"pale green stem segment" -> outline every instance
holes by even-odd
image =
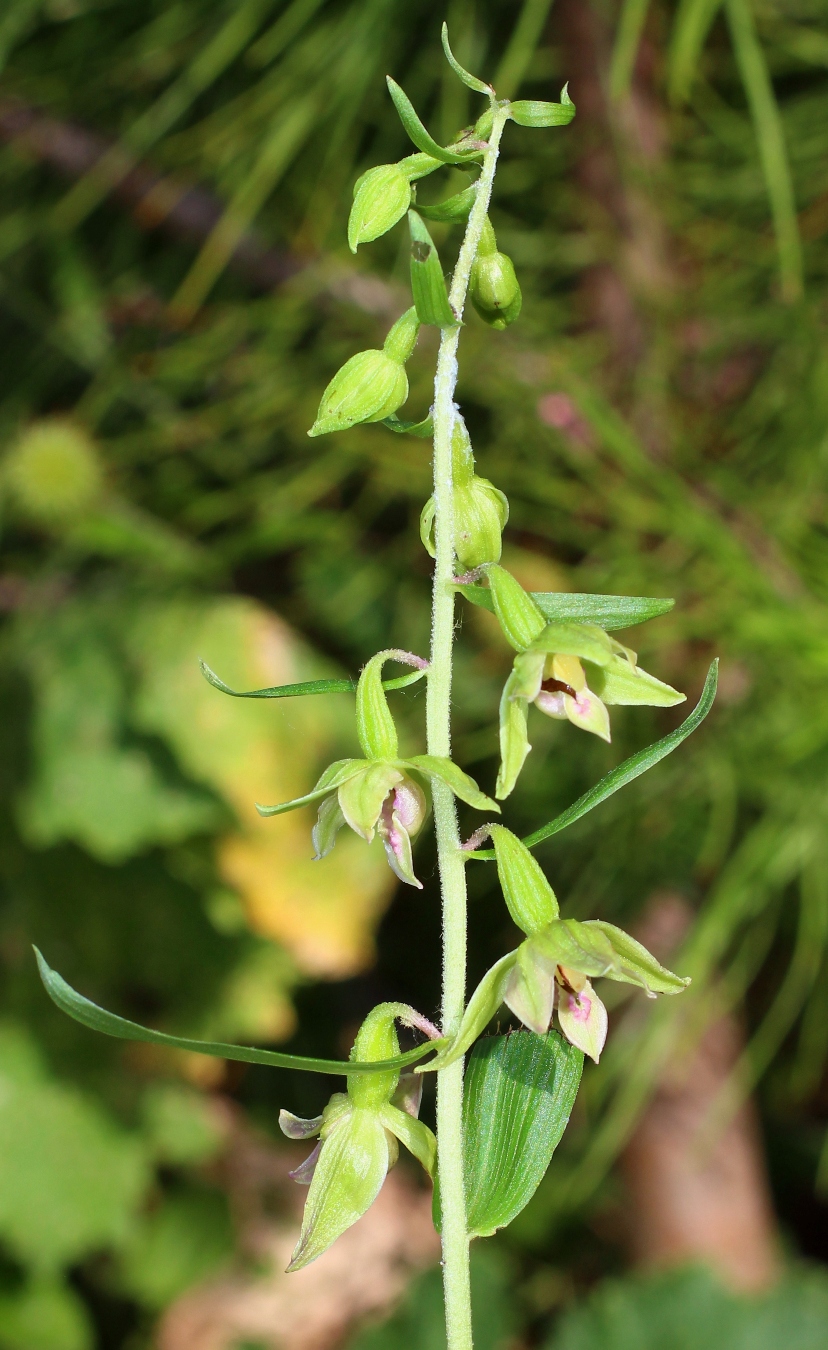
[[[430,755],[451,756],[450,718],[454,621],[454,589],[452,585],[455,564],[451,441],[455,415],[454,396],[457,379],[457,351],[470,274],[487,215],[502,133],[508,115],[506,109],[496,109],[476,195],[448,297],[459,323],[442,329],[435,381],[434,415],[434,446],[435,562],[433,588],[431,660],[427,696],[427,742]],[[443,1274],[446,1306],[447,1350],[472,1350],[472,1338],[469,1272],[469,1249],[463,1171],[462,1105],[463,1099],[463,1066],[461,1060],[439,1073],[437,1110],[438,1158],[442,1215]],[[443,782],[433,781],[433,802],[443,909],[443,1029],[450,1035],[458,1028],[464,1011],[467,932],[465,861],[462,855],[453,794]]]

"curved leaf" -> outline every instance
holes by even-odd
[[[388,89],[404,127],[413,143],[426,154],[447,164],[461,164],[467,162],[473,155],[461,155],[439,145],[433,138],[422,123],[409,99],[402,89],[389,75],[386,77]]]
[[[419,1060],[432,1049],[439,1049],[447,1044],[447,1039],[429,1042],[392,1059],[367,1063],[319,1059],[260,1049],[179,1037],[147,1028],[104,1010],[72,989],[61,976],[50,968],[39,950],[35,947],[40,976],[47,993],[59,1009],[81,1024],[110,1036],[126,1040],[160,1044],[187,1051],[230,1060],[339,1075],[400,1069]]]
[[[635,597],[557,592],[530,592],[531,598],[549,621],[571,620],[582,623],[591,623],[609,631],[633,626],[669,612],[675,605],[675,600],[651,597]],[[456,587],[470,602],[495,612],[490,590],[479,585],[460,584]]]
[[[433,418],[430,411],[425,418],[416,422],[402,420],[393,415],[383,419],[381,425],[399,434],[405,433],[413,435],[419,438],[430,438],[433,433]],[[402,687],[406,684],[413,682],[413,678],[419,678],[420,671],[415,677],[407,676],[402,679],[384,682],[384,688]]]
[[[632,756],[608,774],[597,784],[551,822],[523,839],[523,843],[530,848],[568,827],[627,784],[645,772],[671,753],[698,728],[709,712],[716,696],[718,672],[718,658],[711,663],[700,699],[694,710],[679,727],[661,739]],[[494,850],[468,852],[467,856],[475,859],[494,860]]]
[[[349,679],[336,679],[312,681],[266,688],[250,691],[236,691],[223,682],[204,661],[200,660],[199,664],[203,675],[208,682],[220,691],[233,697],[246,698],[277,698],[326,693],[355,692],[357,688],[357,681]],[[403,688],[422,678],[424,671],[418,670],[383,682],[383,689],[396,689]],[[400,424],[399,430],[409,430],[409,424]]]
[[[444,53],[451,68],[461,81],[469,88],[493,98],[494,92],[491,86],[465,70],[455,58],[450,48],[447,23],[443,22],[441,36]]]

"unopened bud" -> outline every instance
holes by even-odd
[[[359,244],[372,241],[390,230],[402,217],[409,208],[411,200],[411,185],[407,173],[397,164],[379,165],[370,170],[358,180],[354,190],[354,200],[348,223],[348,243],[352,252],[356,253]]]
[[[497,249],[494,232],[487,219],[470,278],[469,295],[478,314],[492,327],[502,330],[518,318],[522,304],[522,295],[511,258]]]
[[[525,651],[547,626],[545,618],[531,597],[511,574],[499,566],[493,566],[488,571],[489,583],[496,615],[506,638],[517,651]]]
[[[455,550],[459,563],[468,570],[499,561],[502,548],[502,531],[508,521],[509,507],[507,497],[488,480],[477,476],[474,471],[474,457],[469,436],[463,418],[457,412],[452,434],[452,462]],[[434,525],[435,515],[434,498],[430,498],[423,509],[420,524],[421,539],[430,556],[435,557]]]
[[[394,413],[408,398],[408,381],[403,365],[383,351],[372,349],[357,354],[350,358],[331,380],[322,397],[316,419],[307,435],[314,437],[331,432],[345,430],[362,423],[378,422]]]

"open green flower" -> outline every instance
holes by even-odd
[[[402,1142],[432,1176],[435,1170],[437,1142],[432,1131],[417,1119],[422,1080],[392,1072],[348,1075],[347,1092],[334,1094],[320,1117],[304,1120],[282,1109],[278,1120],[283,1133],[293,1139],[320,1138],[309,1158],[290,1174],[296,1182],[310,1186],[300,1236],[287,1270],[292,1273],[313,1261],[366,1212],[377,1196],[388,1171],[398,1158],[398,1142]],[[362,1024],[350,1056],[363,1063],[393,1058],[400,1052],[395,1020],[425,1032],[432,1039],[439,1038],[439,1030],[406,1004],[388,1003],[375,1007]]]
[[[422,888],[414,873],[411,842],[424,822],[428,808],[421,781],[440,779],[457,797],[479,810],[500,810],[496,803],[482,793],[472,779],[447,758],[425,754],[403,759],[398,758],[398,737],[382,684],[382,665],[390,658],[426,671],[428,663],[409,652],[389,648],[370,659],[360,677],[356,695],[358,736],[365,757],[337,761],[326,769],[310,794],[275,806],[256,806],[263,816],[280,814],[314,802],[320,802],[313,838],[316,859],[326,856],[334,846],[339,829],[346,824],[369,843],[377,832],[382,839],[391,868],[404,883]]]
[[[485,975],[471,997],[455,1040],[426,1067],[439,1070],[465,1053],[504,1002],[528,1029],[543,1035],[549,1028],[556,1010],[559,1028],[566,1039],[598,1062],[606,1038],[608,1021],[605,1007],[593,989],[591,979],[604,977],[642,987],[649,996],[680,993],[690,981],[665,969],[645,947],[616,926],[599,920],[560,919],[558,900],[537,861],[519,839],[503,827],[493,823],[476,832],[465,848],[475,850],[486,837],[492,837],[502,890],[512,919],[527,935],[526,940],[500,960]]]
[[[487,569],[495,611],[507,638],[518,652],[500,702],[500,732],[501,764],[495,795],[502,800],[510,794],[531,747],[528,738],[528,707],[530,702],[548,717],[567,720],[607,741],[611,740],[608,705],[644,705],[668,707],[685,701],[686,696],[638,667],[636,653],[593,624],[568,622],[548,623],[540,610],[511,574],[498,565]]]

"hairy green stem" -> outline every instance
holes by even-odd
[[[427,737],[429,754],[449,757],[451,750],[451,696],[454,625],[454,589],[452,583],[455,563],[451,441],[455,415],[454,395],[457,381],[457,349],[470,275],[488,210],[506,110],[497,108],[475,200],[454,273],[449,299],[459,324],[442,330],[435,380],[434,441],[435,564],[433,586],[431,658],[427,698]],[[463,1098],[463,1065],[461,1060],[439,1073],[437,1111],[439,1174],[442,1215],[442,1248],[448,1350],[472,1350],[468,1239],[463,1170],[462,1102]],[[443,783],[433,782],[433,801],[443,908],[443,1029],[446,1034],[454,1033],[464,1012],[467,933],[467,904],[465,874],[453,794]]]

